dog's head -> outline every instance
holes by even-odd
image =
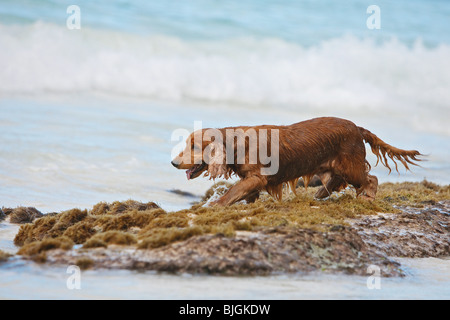
[[[226,160],[225,147],[222,132],[216,129],[203,129],[192,132],[186,140],[186,146],[184,150],[172,160],[172,165],[178,169],[185,169],[188,180],[193,179],[199,176],[203,173],[211,179],[222,177],[228,179],[232,171],[226,164]]]

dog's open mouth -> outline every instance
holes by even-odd
[[[200,175],[206,167],[206,163],[202,162],[201,164],[197,164],[195,165],[191,168],[186,171],[187,178],[188,180],[193,179]]]

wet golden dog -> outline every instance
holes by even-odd
[[[412,161],[421,161],[415,157],[422,155],[418,151],[398,149],[384,142],[369,131],[347,120],[331,117],[321,117],[285,126],[273,126],[269,125],[259,126],[232,127],[217,129],[204,129],[193,132],[186,141],[186,148],[171,162],[177,169],[186,169],[187,179],[194,179],[203,173],[213,179],[221,177],[228,179],[233,173],[241,179],[213,204],[228,205],[241,200],[252,202],[258,198],[261,191],[265,190],[276,199],[281,200],[283,183],[287,183],[294,192],[298,179],[302,176],[306,184],[316,174],[321,180],[323,185],[314,196],[320,199],[328,197],[332,192],[341,190],[351,184],[356,190],[357,196],[370,200],[375,199],[379,179],[369,173],[371,167],[365,158],[366,152],[364,141],[368,143],[379,161],[391,171],[387,157],[393,161],[398,172],[396,160],[401,162],[409,170],[408,164],[418,165]],[[275,162],[277,171],[269,171]]]

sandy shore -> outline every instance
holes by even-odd
[[[379,198],[372,203],[353,198],[351,190],[324,201],[317,201],[312,198],[313,188],[298,190],[298,196],[289,195],[283,202],[276,202],[268,197],[263,197],[254,204],[239,204],[226,208],[208,208],[199,203],[188,209],[175,212],[166,212],[153,203],[126,202],[100,203],[89,210],[74,209],[62,212],[43,215],[36,209],[29,208],[3,209],[2,217],[22,224],[15,238],[15,243],[20,246],[19,255],[38,262],[54,265],[78,265],[82,268],[109,269],[153,270],[162,272],[225,275],[264,275],[318,271],[326,273],[337,273],[367,275],[367,268],[372,265],[379,267],[383,277],[403,276],[402,266],[396,261],[395,257],[450,257],[450,203],[449,186],[442,187],[425,181],[420,183],[386,184],[380,186]],[[226,190],[226,185],[218,185],[206,194],[204,201]],[[3,261],[9,259],[5,254]]]

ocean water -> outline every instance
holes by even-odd
[[[185,208],[198,199],[213,182],[205,179],[187,181],[184,173],[170,166],[171,155],[179,140],[172,142],[171,135],[177,129],[194,130],[194,121],[201,121],[203,127],[267,124],[288,124],[319,116],[337,116],[349,119],[373,132],[388,143],[403,149],[417,149],[427,156],[420,168],[388,175],[388,170],[380,165],[372,169],[381,181],[419,181],[426,179],[442,184],[450,184],[450,125],[450,2],[442,0],[377,1],[381,20],[380,29],[369,29],[366,24],[368,3],[364,1],[338,1],[251,0],[237,1],[175,0],[170,2],[137,0],[127,1],[75,1],[80,9],[80,29],[70,30],[67,25],[69,1],[35,0],[1,0],[0,6],[0,206],[34,206],[43,212],[60,211],[74,207],[90,208],[97,202],[132,199],[158,202],[166,211]],[[172,192],[173,188],[189,192],[194,196],[184,198]],[[368,155],[369,160],[374,166],[376,157]]]

